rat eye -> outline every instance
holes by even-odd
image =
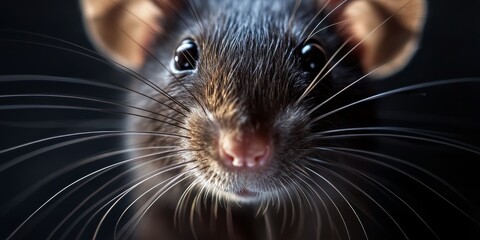
[[[194,40],[190,39],[184,39],[178,47],[175,52],[174,61],[174,65],[176,69],[176,70],[181,71],[193,70],[196,68],[198,57],[199,59],[199,54],[198,47]]]
[[[301,47],[300,52],[302,64],[303,69],[308,72],[316,75],[325,66],[327,62],[327,59],[326,54],[322,46],[318,43],[314,41],[310,41],[308,42],[307,42]]]

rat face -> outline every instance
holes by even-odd
[[[160,55],[171,73],[166,88],[170,90],[171,96],[189,108],[182,118],[184,129],[174,129],[187,138],[179,144],[190,151],[181,160],[193,162],[187,165],[187,169],[196,169],[193,173],[200,186],[225,198],[240,201],[257,201],[261,199],[277,197],[286,190],[294,187],[307,156],[313,156],[310,148],[314,142],[311,120],[317,113],[308,113],[315,103],[330,90],[324,83],[320,90],[308,91],[308,87],[317,76],[327,82],[331,80],[328,73],[326,46],[328,31],[308,37],[311,31],[304,20],[315,18],[315,12],[295,17],[289,15],[293,5],[279,3],[274,7],[258,1],[255,6],[235,4],[237,8],[227,14],[223,13],[232,5],[220,5],[225,11],[214,11],[206,8],[199,18],[210,18],[197,25],[191,21],[192,28],[171,37],[179,39],[177,48],[173,51],[160,51]],[[153,70],[156,62],[151,62],[144,71],[150,76],[167,75],[163,69]],[[154,120],[144,125],[154,131],[161,127]],[[157,112],[165,112],[169,109],[159,108]],[[249,19],[238,25],[241,19]],[[301,101],[302,94],[309,92]]]
[[[395,6],[383,1],[354,1],[350,3],[331,1],[278,1],[274,2],[256,1],[231,2],[209,1],[184,3],[180,1],[164,2],[139,1],[135,3],[127,2],[123,5],[136,4],[142,17],[140,23],[127,25],[119,31],[129,39],[118,38],[113,45],[111,35],[105,35],[106,31],[100,31],[117,18],[129,19],[137,13],[133,10],[125,17],[113,8],[100,13],[107,15],[90,22],[94,37],[124,61],[139,68],[142,77],[148,81],[137,81],[134,88],[149,96],[149,100],[141,100],[143,108],[153,112],[148,119],[137,119],[130,121],[136,129],[178,135],[176,139],[155,137],[130,139],[131,143],[142,146],[178,146],[184,152],[165,161],[152,164],[153,168],[160,168],[170,162],[185,163],[183,172],[191,176],[189,185],[227,200],[255,202],[261,200],[278,198],[296,188],[308,174],[305,170],[309,158],[317,157],[313,148],[319,145],[315,139],[320,123],[318,106],[336,91],[335,86],[345,86],[360,78],[362,74],[374,70],[384,74],[399,68],[412,51],[415,43],[417,29],[421,24],[421,8],[404,14],[398,14],[406,6]],[[405,41],[393,48],[379,43],[399,36]],[[403,26],[392,35],[389,28]],[[349,58],[356,58],[355,64],[347,64]],[[356,9],[366,9],[360,17]],[[414,7],[421,6],[421,2],[413,2]],[[115,32],[115,27],[109,26],[109,32]],[[410,12],[420,13],[411,18]],[[102,19],[110,19],[104,23]]]

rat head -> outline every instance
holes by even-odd
[[[182,140],[175,141],[170,138],[153,137],[132,141],[143,146],[176,145],[187,150],[173,161],[186,162],[185,167],[192,175],[192,182],[201,189],[227,199],[247,201],[275,198],[301,185],[303,176],[309,175],[304,168],[309,157],[316,156],[313,148],[319,144],[314,137],[318,129],[318,121],[311,121],[320,115],[315,107],[336,92],[335,86],[345,86],[372,70],[378,76],[389,74],[402,67],[415,49],[425,5],[419,0],[393,1],[389,0],[315,1],[185,1],[135,0],[111,1],[83,0],[86,22],[93,38],[102,49],[119,61],[136,69],[149,80],[134,84],[136,90],[151,97],[138,102],[142,108],[149,110],[150,118],[140,118],[132,122],[139,130],[165,132],[185,136]],[[158,89],[147,83],[153,83],[163,89]],[[162,114],[159,122],[155,113]]]

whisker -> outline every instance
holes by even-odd
[[[116,106],[123,107],[131,108],[137,110],[143,111],[149,113],[163,117],[181,124],[183,124],[183,122],[172,117],[164,115],[160,113],[151,111],[144,108],[138,107],[132,105],[120,103],[115,102],[96,98],[79,96],[72,95],[56,94],[11,94],[9,95],[0,95],[0,99],[5,98],[32,98],[36,97],[45,98],[55,98],[68,99],[83,100],[92,102],[103,103]]]
[[[227,231],[230,240],[231,239],[235,239],[235,234],[233,220],[231,206],[229,205],[227,205],[226,210],[227,210],[226,213]]]
[[[315,149],[319,150],[328,151],[341,153],[345,155],[353,156],[367,160],[371,162],[388,168],[398,172],[402,174],[423,185],[436,193],[433,189],[431,189],[422,182],[406,172],[401,170],[393,165],[385,163],[386,162],[376,160],[372,158],[368,158],[357,154],[351,154],[353,153],[360,153],[373,156],[382,158],[383,159],[388,160],[408,166],[429,176],[448,188],[455,193],[455,194],[463,199],[465,199],[460,192],[459,192],[453,187],[444,180],[427,170],[415,164],[409,162],[405,160],[391,156],[370,151],[363,150],[351,148],[345,148],[328,146],[323,148],[319,147]]]
[[[290,201],[291,208],[292,213],[292,217],[290,222],[290,226],[292,226],[294,224],[294,220],[296,215],[295,213],[296,213],[293,199],[291,195],[290,196],[290,191],[288,189],[282,181],[280,181],[281,186],[285,191]]]
[[[324,11],[326,7],[330,2],[332,0],[328,0],[320,10],[318,11],[317,12],[312,18],[306,25],[304,29],[301,33],[301,34],[299,35],[303,37],[305,33],[310,26],[320,14]]]
[[[0,106],[0,110],[10,110],[33,109],[59,109],[74,110],[89,111],[105,113],[116,114],[127,115],[147,119],[163,123],[179,128],[189,131],[189,129],[173,123],[168,122],[163,120],[134,113],[117,110],[112,110],[100,108],[86,107],[73,106],[65,105],[61,105],[39,104],[13,104],[11,105],[4,105]]]
[[[318,24],[314,27],[307,37],[306,39],[309,40],[313,35],[313,34],[320,25],[332,14],[337,10],[344,4],[348,1],[347,0],[343,0],[342,2],[338,4],[338,5],[325,15],[323,19],[320,20]],[[326,5],[330,2],[330,0],[326,3],[324,7],[325,9]]]
[[[116,84],[100,82],[79,78],[64,77],[45,75],[0,75],[0,82],[7,82],[30,81],[37,81],[44,82],[42,81],[55,82],[60,82],[80,84],[99,87],[128,92],[132,92],[162,105],[166,106],[165,103],[161,102],[157,99],[154,98],[139,91],[135,90],[131,88]],[[184,113],[174,108],[168,108],[185,117],[187,116]]]
[[[360,175],[362,176],[360,177],[366,178],[371,181],[380,186],[394,196],[406,206],[412,213],[416,215],[416,216],[429,230],[437,239],[440,239],[438,235],[436,233],[429,225],[420,215],[417,211],[415,211],[413,207],[408,204],[405,200],[400,197],[395,193],[383,184],[369,176],[363,172],[361,171],[348,166],[343,165],[339,167],[346,168],[351,172],[356,172],[353,174]],[[338,174],[334,174],[339,176],[341,176]],[[360,191],[362,190],[360,189],[356,189]],[[333,164],[336,165],[338,164]]]
[[[186,0],[186,2],[189,8],[192,13],[193,14],[198,26],[201,31],[201,32],[205,32],[203,31],[204,29],[202,23],[203,22],[200,14],[199,13],[197,5],[195,4],[195,0]]]
[[[471,149],[469,152],[472,152],[478,154],[480,150],[479,148],[473,145],[447,137],[441,136],[441,132],[427,131],[422,129],[399,127],[395,127],[384,126],[380,127],[362,127],[352,128],[336,129],[324,131],[317,133],[320,135],[328,135],[332,134],[335,135],[339,133],[347,132],[355,132],[362,131],[371,132],[378,131],[383,132],[392,132],[404,134],[404,135],[409,134],[412,136],[417,135],[427,139],[437,140],[443,142],[452,144],[459,147]]]
[[[403,229],[388,211],[371,196],[355,184],[353,183],[349,180],[339,174],[328,168],[322,168],[322,170],[329,172],[338,178],[345,182],[359,191],[365,196],[368,198],[388,216],[394,223],[402,233],[402,235],[406,238],[404,239],[409,239],[408,234],[407,236],[405,232]],[[316,162],[314,158],[309,158],[311,161]],[[320,163],[324,164],[325,162],[324,161],[320,161]],[[313,166],[318,168],[318,166],[313,165]],[[332,164],[335,165],[339,165],[337,164]]]
[[[342,57],[321,77],[320,76],[329,64],[333,59],[346,45],[346,44],[350,42],[352,38],[350,38],[341,46],[339,48],[316,77],[312,82],[305,92],[299,100],[303,99],[304,95],[308,94],[313,88],[317,86],[319,82],[327,76],[337,66],[348,56],[381,27],[385,24],[392,18],[394,17],[396,13],[405,7],[408,2],[398,9],[395,13],[391,15],[383,21],[377,26],[360,41],[355,45]],[[385,63],[366,74],[362,77],[350,84],[339,92],[330,98],[325,101],[330,101],[331,99],[339,94],[366,77],[372,74],[379,69],[387,63]],[[325,104],[327,102],[323,102],[321,105]],[[345,2],[345,1],[341,3],[343,4]],[[320,77],[319,81],[317,79]],[[315,109],[319,108],[318,107],[314,108]],[[312,112],[315,110],[311,111]]]
[[[10,39],[0,39],[1,42],[10,42],[41,46],[60,50],[69,52],[83,56],[103,63],[118,70],[119,70],[135,79],[140,81],[150,87],[170,100],[174,102],[188,112],[190,110],[177,100],[162,89],[160,88],[148,79],[137,72],[118,62],[112,59],[99,54],[91,50],[81,46],[71,43],[67,41],[44,35],[40,34],[33,33],[29,33],[29,34],[37,36],[62,42],[81,49],[87,52],[86,53],[71,49],[50,44],[24,40]],[[165,105],[164,106],[172,110],[175,110],[171,106]],[[101,59],[103,58],[108,60]]]
[[[175,175],[163,180],[147,190],[134,199],[122,212],[117,221],[115,225],[114,232],[114,239],[120,239],[116,236],[121,236],[123,231],[126,231],[126,226],[132,224],[133,219],[137,218],[141,219],[143,217],[143,213],[139,218],[138,214],[135,214],[128,223],[126,223],[124,228],[119,231],[117,231],[119,225],[122,219],[126,214],[129,209],[137,202],[147,194],[164,183],[169,182],[162,188],[158,192],[163,192],[164,188],[168,186],[180,177],[187,174],[194,169],[190,169],[180,174]],[[155,173],[145,178],[142,176],[143,180],[129,188],[124,196],[145,182],[166,172],[162,170],[163,171],[157,172],[157,170],[150,173]],[[97,226],[97,229],[100,229],[100,227],[106,217],[119,201],[121,199],[118,199],[103,216],[102,219]],[[176,166],[175,170],[185,166],[193,161],[177,164],[173,164]],[[168,189],[159,195],[162,196]],[[157,193],[152,198],[158,197]],[[140,210],[141,213],[145,210]],[[148,199],[147,203],[151,201]],[[146,208],[145,212],[149,210]]]
[[[352,38],[349,38],[339,47],[329,59],[324,66],[319,72],[316,76],[311,82],[304,92],[295,103],[297,105],[317,86],[320,82],[322,80],[327,76],[329,72],[325,73],[322,77],[322,74],[327,68],[331,62],[335,60],[335,58],[341,51],[349,42]],[[332,69],[334,68],[329,68]]]
[[[388,63],[389,62],[382,64],[378,67],[365,74],[361,77],[349,84],[345,87],[343,88],[321,103],[309,110],[306,115],[310,115],[317,110],[322,106],[329,102],[340,94],[359,82],[366,78],[372,74],[373,74]],[[319,82],[321,80],[320,78]]]
[[[159,172],[152,175],[138,183],[121,193],[122,196],[116,200],[104,214],[98,223],[94,233],[92,239],[96,239],[99,232],[103,223],[104,223],[106,219],[109,214],[121,199],[127,195],[130,192],[137,187],[142,183],[167,171],[163,170]],[[129,208],[149,191],[150,191],[155,188],[168,181],[170,183],[174,180],[178,178],[178,176],[172,176],[161,182],[157,184],[152,188],[151,188],[146,192],[137,198],[123,211],[118,220],[117,223],[121,221],[122,217],[125,215]],[[175,164],[175,168],[170,170],[172,170],[177,169],[181,167],[185,164]],[[115,230],[114,235],[115,233],[115,238],[113,239],[118,239]]]
[[[291,29],[292,29],[294,19],[300,6],[302,2],[302,0],[296,0],[295,3],[294,7],[290,15],[288,22],[288,28]],[[301,35],[303,35],[302,33]]]
[[[317,173],[308,167],[305,168],[320,178],[329,185],[342,197],[345,202],[349,207],[352,211],[359,223],[362,229],[364,235],[368,240],[368,235],[362,221],[361,220],[358,214],[350,203],[337,187],[336,187],[327,179],[323,176]],[[350,234],[347,227],[347,231],[348,239],[352,239],[351,238]]]
[[[194,239],[198,239],[195,228],[194,223],[195,210],[198,210],[197,213],[198,214],[200,219],[202,218],[200,210],[198,204],[200,202],[199,199],[202,195],[202,191],[206,188],[205,187],[204,185],[196,194],[192,202],[191,201],[190,212],[190,218],[189,220],[191,233],[194,235]],[[196,181],[195,185],[196,184],[197,184],[201,181]]]
[[[118,175],[113,178],[98,188],[80,203],[59,223],[58,223],[56,228],[52,231],[47,239],[51,239],[67,220],[85,204],[86,204],[88,200],[92,198],[108,186],[124,176],[149,163],[170,157],[174,156],[176,155],[170,155],[161,157],[137,164]],[[82,219],[92,211],[102,204],[101,203],[111,198],[125,187],[123,186],[112,191],[106,196],[99,200],[92,206],[87,210],[83,211],[82,215],[77,217],[75,222],[69,225],[70,226],[59,239],[66,239],[69,233],[80,221]],[[138,178],[125,185],[127,186],[142,178]],[[170,165],[160,168],[161,169],[166,169],[174,165]],[[104,208],[111,202],[109,201],[106,205],[102,206],[99,210]],[[112,200],[117,198],[120,196],[115,196]],[[155,172],[159,170],[159,169],[156,169]],[[145,155],[141,157],[146,157]],[[95,216],[96,214],[91,215]],[[94,177],[98,177],[100,175]]]
[[[268,213],[264,215],[263,215],[265,227],[266,229],[266,239],[271,240],[273,240],[273,234],[272,227],[270,222],[270,218],[268,214]]]
[[[321,217],[320,212],[316,203],[316,201],[313,201],[314,204],[313,204],[316,215],[315,215],[317,223],[316,238],[316,239],[320,239],[321,237],[322,220]],[[327,208],[323,199],[313,188],[312,186],[301,177],[297,178],[304,183],[310,191],[312,194],[316,195],[319,200],[326,211],[327,213],[328,218],[331,220],[330,214],[328,208]],[[299,168],[300,167],[295,165],[296,171],[297,172],[301,175],[308,179],[310,179],[310,177],[303,171]]]
[[[139,185],[152,178],[169,171],[175,170],[182,167],[184,165],[186,165],[190,162],[184,162],[186,163],[173,164],[159,168],[149,172],[148,173],[133,180],[124,186],[125,187],[136,182],[137,183],[125,190],[113,198],[105,204],[94,213],[90,217],[86,222],[81,230],[78,235],[77,240],[83,235],[83,233],[87,227],[93,220],[96,215],[100,213],[101,210],[105,208],[111,204],[116,205],[120,201],[119,198],[123,198],[135,188]],[[161,159],[153,159],[143,163],[135,166],[134,168],[140,167],[141,165],[156,161]],[[110,197],[122,190],[118,189],[113,193],[109,194]],[[68,234],[66,231],[61,239],[65,239]],[[86,215],[85,212],[81,218],[82,218]],[[70,226],[70,231],[74,227]],[[107,212],[111,212],[110,208]],[[150,176],[146,179],[145,176]],[[105,199],[109,199],[106,196]]]
[[[427,171],[413,164],[407,162],[403,160],[390,156],[369,151],[362,150],[349,148],[328,147],[326,148],[317,148],[315,149],[326,151],[336,152],[340,154],[352,156],[369,161],[382,166],[386,167],[404,175],[421,185],[442,199],[451,206],[457,210],[476,224],[480,225],[480,222],[476,220],[471,216],[456,205],[440,193],[427,185],[420,180],[410,174],[395,167],[391,165],[375,159],[368,157],[363,156],[354,153],[360,153],[381,158],[398,162],[405,164],[425,173],[429,176],[435,179],[454,192],[463,199],[466,199],[460,193],[442,179]]]
[[[356,105],[366,102],[387,97],[395,94],[432,87],[447,85],[453,84],[470,83],[476,83],[480,82],[480,78],[461,78],[457,79],[452,79],[435,81],[417,84],[407,86],[398,88],[380,93],[359,100],[335,109],[313,119],[311,123],[321,120],[331,115]]]
[[[314,36],[323,31],[325,31],[325,30],[335,26],[339,25],[343,23],[349,22],[352,20],[347,19],[345,20],[337,21],[337,22],[330,24],[318,30],[311,35]]]
[[[322,136],[318,138],[323,139],[333,139],[346,138],[369,137],[387,137],[404,139],[415,140],[433,143],[442,145],[465,151],[476,154],[476,155],[480,155],[480,152],[476,149],[472,149],[468,147],[456,144],[457,143],[452,143],[441,140],[438,140],[427,137],[415,136],[403,134],[383,133],[356,133],[354,134],[337,134],[329,136]]]
[[[314,184],[317,188],[321,190],[333,205],[340,217],[342,221],[344,227],[346,231],[348,239],[350,239],[350,232],[347,224],[345,218],[340,210],[340,209],[336,203],[322,186],[321,186],[315,181],[311,178],[309,177],[305,179],[307,179]],[[318,196],[320,200],[324,206],[327,212],[327,215],[331,224],[331,225],[335,226],[335,224],[332,224],[333,220],[332,220],[330,215],[328,209],[324,203],[324,202],[320,196],[318,194]],[[307,167],[306,169],[312,172],[312,170]],[[305,182],[307,185],[311,185],[309,184]],[[313,173],[316,175],[317,175],[315,172]]]
[[[313,87],[317,86],[318,82],[319,82],[325,77],[348,56],[356,49],[374,33],[381,27],[385,24],[392,18],[410,2],[411,1],[407,1],[406,3],[399,8],[392,14],[379,24],[362,39],[355,45],[336,62],[317,82],[317,80],[320,75],[328,64],[325,65],[325,66],[312,82],[310,85],[313,85]],[[378,70],[378,69],[386,64],[387,63],[385,63],[371,71],[345,88],[343,89],[338,93],[333,96],[337,96],[340,93],[349,88],[353,85],[367,76]],[[337,54],[351,39],[350,37],[340,48],[335,54]],[[332,12],[340,6],[346,2],[347,1],[344,1],[336,7]],[[326,100],[330,101],[333,97],[330,98]],[[319,25],[318,25],[314,28],[316,29]],[[315,108],[314,109],[318,109],[318,106]],[[306,91],[307,93],[311,91],[310,89],[308,92]],[[322,106],[325,102],[321,104]],[[309,111],[312,112],[314,111]]]
[[[175,80],[175,81],[183,87],[187,92],[197,103],[202,109],[206,115],[206,111],[201,103],[198,99],[185,85],[168,67],[164,64],[149,50],[143,46],[138,42],[131,36],[126,32],[122,30],[123,33],[138,46],[145,52],[153,59],[154,59],[156,63],[163,67]],[[184,107],[188,111],[189,109],[185,107],[185,106],[169,95],[172,98],[168,98],[171,100],[175,102],[179,105]],[[167,94],[166,91],[165,94]]]
[[[189,138],[184,136],[176,134],[169,133],[153,132],[129,131],[95,131],[91,132],[85,132],[63,135],[58,136],[39,140],[25,144],[20,147],[31,145],[37,143],[48,141],[53,139],[57,139],[65,137],[87,135],[97,134],[96,136],[92,136],[84,137],[63,142],[46,147],[38,149],[27,154],[18,157],[4,164],[0,165],[0,173],[31,158],[44,153],[60,148],[71,145],[88,141],[93,140],[110,137],[130,135],[138,135],[157,136],[161,137],[184,138]],[[13,149],[19,149],[18,145],[17,147],[13,147]],[[6,150],[11,150],[11,148]]]
[[[143,217],[158,199],[159,199],[168,191],[183,181],[189,178],[190,178],[190,176],[186,176],[178,180],[181,177],[190,173],[190,172],[195,169],[190,169],[180,174],[175,178],[171,180],[168,184],[158,191],[156,192],[154,196],[155,198],[145,209],[141,211],[141,215],[139,216],[134,216],[125,226],[119,233],[118,235],[120,236],[124,234],[127,239],[131,233],[136,227],[139,223]],[[133,222],[135,218],[138,218],[133,225],[133,226],[128,226],[131,225],[132,225],[132,220]],[[132,229],[127,233],[128,232],[126,232],[128,228],[126,228],[127,226]],[[176,182],[172,184],[173,181],[178,181]]]
[[[311,211],[312,209],[313,211],[313,208],[311,202],[310,203],[309,198],[302,187],[299,185],[298,184],[296,181],[292,181],[292,182],[296,187],[303,197],[307,203]],[[299,199],[301,199],[300,197]],[[302,212],[302,209],[301,210]]]
[[[11,199],[8,203],[3,205],[2,209],[12,209],[22,202],[35,192],[53,180],[71,171],[80,167],[96,161],[117,155],[134,151],[159,149],[178,148],[176,147],[169,147],[150,147],[138,148],[124,149],[116,151],[109,152],[97,155],[79,161],[66,167],[52,173],[42,179],[31,186],[24,190],[19,194]],[[176,150],[170,150],[161,152],[157,152],[152,154],[140,156],[133,159],[134,160],[157,155],[168,153],[177,152],[181,151],[181,148]]]
[[[60,135],[44,138],[37,140],[18,145],[6,149],[0,150],[0,154],[2,154],[22,148],[41,143],[54,140],[58,140],[64,138],[74,137],[86,135],[101,134],[109,134],[142,135],[165,136],[175,137],[174,136],[181,138],[186,138],[188,137],[169,133],[156,132],[128,131],[109,131],[103,130],[105,131],[95,131],[79,132]],[[0,169],[4,169],[1,166]],[[4,170],[0,170],[0,172],[2,171]]]
[[[185,189],[180,197],[175,209],[174,216],[174,225],[177,226],[177,222],[179,224],[184,219],[180,216],[185,216],[186,209],[186,205],[185,203],[187,198],[189,197],[197,183],[199,182],[199,180],[195,180]]]
[[[46,201],[24,220],[7,238],[8,239],[9,239],[13,238],[18,231],[34,216],[47,205],[58,196],[78,183],[95,175],[99,173],[116,167],[133,161],[133,160],[128,159],[130,160],[126,160],[113,164],[107,166],[92,172],[74,181],[66,186],[56,193]]]

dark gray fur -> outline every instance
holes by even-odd
[[[154,120],[132,118],[130,124],[140,131],[154,131],[178,134],[189,138],[133,137],[127,141],[131,144],[140,147],[177,145],[187,150],[178,156],[165,160],[151,162],[138,171],[140,176],[171,163],[193,161],[180,171],[164,174],[146,183],[139,194],[157,183],[186,169],[195,168],[195,172],[186,180],[160,198],[147,215],[139,232],[147,239],[191,239],[194,235],[199,239],[264,239],[270,236],[274,239],[300,239],[345,237],[345,233],[328,223],[324,210],[319,210],[326,206],[332,208],[331,203],[320,202],[314,192],[309,192],[308,199],[295,189],[300,185],[308,192],[308,188],[301,179],[314,178],[304,167],[308,157],[319,157],[312,148],[315,144],[314,134],[322,127],[308,122],[319,113],[307,116],[308,109],[330,96],[338,89],[361,76],[358,64],[351,64],[350,57],[333,70],[329,76],[298,105],[294,105],[314,76],[305,72],[301,67],[299,49],[308,35],[323,17],[325,13],[315,16],[321,8],[317,1],[303,1],[294,14],[296,1],[231,1],[192,1],[164,24],[167,34],[158,39],[147,62],[140,72],[187,108],[183,108],[154,89],[139,81],[133,81],[136,89],[179,111],[175,111],[157,102],[133,96],[133,101],[142,101],[142,107],[163,114],[180,121],[182,128]],[[234,131],[238,128],[264,132],[272,136],[274,144],[274,162],[268,170],[255,173],[227,173],[217,162],[216,147],[212,144],[218,136],[217,127]],[[174,51],[180,42],[187,37],[195,39],[199,46],[200,56],[197,70],[186,74],[173,72],[171,66]],[[328,28],[312,37],[322,43],[330,57],[342,42],[335,34],[333,28]],[[182,193],[192,182],[199,179],[203,180],[186,200],[186,210],[175,226],[173,224],[175,209]],[[245,186],[259,195],[253,200],[234,202],[224,192],[238,191]],[[206,184],[208,191],[196,208],[193,224],[188,220],[195,194]],[[176,124],[173,120],[152,115],[150,117]],[[324,21],[316,30],[327,27],[332,22]],[[215,123],[205,115],[205,111],[212,113]],[[227,228],[228,219],[232,219],[233,230]],[[319,218],[325,219],[321,233]],[[213,217],[216,204],[218,208],[217,219]],[[265,209],[268,203],[270,207],[256,217],[256,213]],[[340,218],[327,216],[335,221],[340,223]],[[145,151],[135,155],[153,153]],[[318,195],[326,195],[319,190]],[[312,25],[306,25],[313,19]],[[317,208],[309,207],[313,203]]]

